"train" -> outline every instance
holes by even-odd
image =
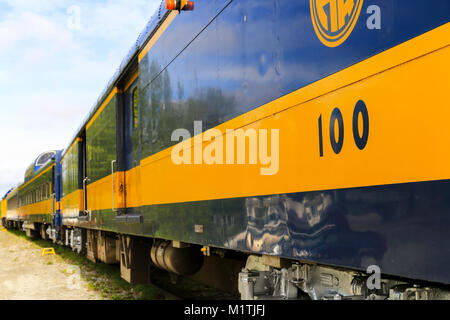
[[[446,0],[425,1],[339,0],[194,0],[166,0],[158,8],[66,148],[42,153],[26,170],[24,180],[1,200],[1,221],[6,228],[19,228],[32,237],[40,237],[68,247],[93,261],[120,265],[121,277],[131,283],[148,283],[153,266],[239,295],[243,300],[268,299],[292,300],[311,299],[343,300],[398,299],[402,300],[450,299],[450,153],[445,146],[450,142],[448,119],[450,115],[450,2]]]

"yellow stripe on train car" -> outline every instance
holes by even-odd
[[[171,148],[141,161],[141,174],[142,202],[133,203],[133,199],[127,199],[127,207],[147,205],[311,191],[446,179],[450,179],[450,153],[445,147],[450,139],[448,127],[450,92],[447,87],[450,80],[450,23],[442,26],[321,80],[221,125],[217,127],[223,132],[227,129],[279,129],[280,140],[279,173],[272,176],[261,176],[259,166],[249,165],[174,165],[171,159]],[[362,152],[353,141],[353,116],[356,105],[361,100],[365,102],[370,118],[370,138]],[[337,156],[331,146],[328,129],[332,112],[338,107],[344,120],[344,140],[341,152]],[[323,157],[319,152],[319,134],[318,121],[321,116],[323,120]],[[126,189],[135,192],[130,186],[135,185],[131,181]]]
[[[47,214],[51,214],[53,211],[53,201],[52,199],[48,199],[40,202],[24,206],[19,208],[20,215],[23,216],[36,215]]]
[[[260,165],[175,165],[171,159],[172,147],[142,160],[139,168],[134,168],[126,173],[126,193],[133,196],[127,197],[127,207],[277,194],[414,182],[450,179],[450,153],[445,147],[450,139],[448,127],[450,92],[447,87],[450,80],[450,22],[435,29],[280,98],[218,126],[223,133],[228,129],[278,129],[280,138],[279,151],[279,172],[272,176],[260,175]],[[111,175],[88,186],[89,203],[92,210],[111,209]],[[362,151],[354,141],[354,113],[359,101],[363,101],[369,117],[370,135]],[[332,147],[330,127],[331,116],[336,107],[342,116],[344,137],[342,146],[338,153]],[[322,120],[322,154],[320,150],[319,121]],[[361,121],[357,120],[357,130],[361,136]]]
[[[79,212],[84,210],[84,199],[83,190],[79,189],[65,196],[61,199],[61,213],[65,216],[78,216]]]

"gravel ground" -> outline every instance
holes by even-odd
[[[89,289],[86,281],[77,276],[77,274],[72,272],[73,268],[59,257],[51,255],[41,256],[41,247],[22,238],[10,234],[0,226],[0,300],[98,300],[102,299],[100,293]]]

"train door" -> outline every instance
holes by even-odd
[[[118,97],[116,88],[114,88],[104,100],[97,110],[88,122],[86,126],[85,152],[85,168],[86,170],[84,180],[86,213],[88,213],[91,221],[97,214],[116,212],[120,205],[120,201],[116,200],[117,188],[121,185],[117,167],[117,141],[116,137],[117,129],[117,105]]]
[[[124,88],[123,103],[124,109],[124,132],[123,139],[124,163],[125,197],[126,214],[132,214],[134,209],[140,206],[140,150],[139,109],[139,98],[138,73],[136,72],[128,80]]]
[[[78,188],[82,190],[82,197],[80,206],[79,210],[82,215],[87,215],[87,186],[88,180],[86,168],[86,160],[87,162],[86,153],[86,134],[84,131],[82,135],[79,139],[78,146]]]
[[[55,167],[53,167],[52,170],[52,177],[50,187],[50,193],[51,197],[52,207],[51,211],[52,217],[54,217],[56,213],[56,193],[55,184],[56,186],[55,179]]]

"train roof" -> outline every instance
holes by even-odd
[[[6,199],[16,188],[12,188],[7,192],[6,193],[2,198],[2,200]]]
[[[87,115],[71,140],[69,144],[63,152],[62,157],[64,156],[75,141],[82,133],[86,125],[94,115],[100,106],[107,97],[111,90],[115,87],[117,83],[126,72],[132,63],[137,57],[139,52],[142,50],[164,20],[170,11],[166,9],[164,5],[165,1],[162,0],[160,5],[147,24],[124,59],[122,61],[120,65],[100,95],[96,102]]]
[[[43,153],[38,156],[33,162],[33,163],[29,165],[25,173],[24,182],[25,184],[39,174],[40,171],[48,167],[55,159],[57,153],[62,151],[55,150],[51,150]]]

